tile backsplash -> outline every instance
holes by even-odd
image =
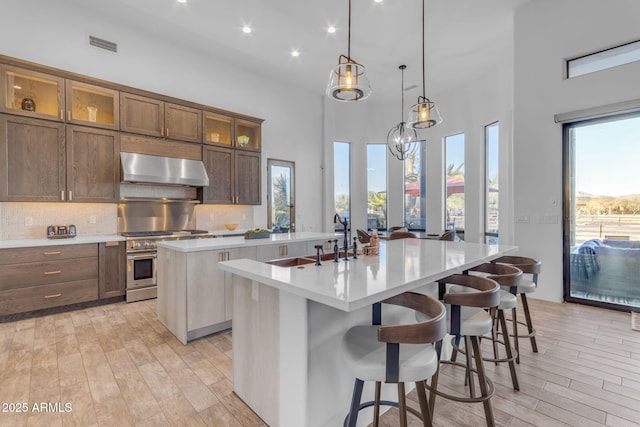
[[[224,224],[231,224],[229,223],[239,224],[238,229],[247,229],[254,228],[253,206],[214,205],[197,205],[195,209],[196,221],[196,225],[198,229],[209,230],[225,230]]]
[[[87,235],[112,235],[117,233],[117,205],[113,203],[45,203],[8,202],[0,204],[0,236],[1,240],[18,239],[34,239],[46,237],[46,226],[54,224],[76,224],[78,236]]]
[[[0,204],[0,240],[25,239],[40,239],[46,237],[46,227],[50,225],[75,224],[79,235],[110,235],[117,234],[117,204],[113,203],[46,203],[24,202],[5,202]],[[196,228],[207,230],[225,230],[224,223],[237,223],[240,229],[254,228],[253,206],[199,205],[195,208]]]

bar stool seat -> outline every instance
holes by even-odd
[[[346,364],[348,368],[356,377],[365,381],[378,381],[385,378],[386,372],[386,343],[378,341],[378,333],[379,325],[361,325],[350,328],[343,338],[343,350]],[[434,346],[405,346],[400,353],[398,382],[416,382],[432,376],[437,368],[438,356]]]
[[[356,427],[359,411],[370,406],[374,406],[374,425],[378,426],[380,405],[398,406],[401,426],[407,427],[407,411],[417,415],[423,422],[424,426],[432,426],[432,416],[426,397],[425,380],[437,374],[442,340],[446,332],[446,318],[444,305],[436,299],[426,295],[410,292],[406,292],[381,302],[408,308],[424,314],[427,319],[423,322],[398,325],[358,325],[349,329],[343,336],[342,345],[346,365],[356,378],[349,412],[344,421],[345,426]],[[417,390],[420,413],[406,406],[405,382],[414,382]],[[381,401],[381,382],[397,384],[398,402]],[[364,381],[375,381],[375,401],[361,403]],[[374,305],[374,313],[380,309],[380,303]],[[382,319],[374,314],[374,320],[377,324]]]

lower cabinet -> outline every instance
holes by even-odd
[[[308,242],[294,242],[292,243],[286,243],[270,245],[260,246],[257,249],[257,261],[267,261],[280,258],[302,256],[310,255],[313,252],[308,252]]]
[[[121,296],[125,295],[126,277],[126,266],[125,243],[124,241],[106,242],[98,244],[99,272],[99,298],[101,299]]]
[[[242,258],[256,259],[256,247],[240,248],[213,250],[187,253],[158,248],[158,319],[184,344],[194,339],[229,328],[232,320],[233,289],[231,285],[231,276],[218,268],[218,262]]]
[[[7,315],[95,300],[98,299],[98,244],[79,244],[7,249],[0,250],[0,315]]]

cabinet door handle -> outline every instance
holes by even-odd
[[[169,128],[166,128],[166,133],[165,131],[166,135],[164,136],[169,137]]]
[[[44,275],[53,275],[60,274],[61,272],[61,270],[58,270],[54,271],[50,271],[44,272]]]
[[[71,112],[70,109],[67,113],[67,121],[71,121]]]
[[[43,255],[57,255],[61,254],[61,251],[46,251],[48,252],[43,252]]]
[[[63,294],[59,293],[58,294],[46,295],[45,294],[44,299],[48,299],[60,297]]]
[[[63,109],[60,109],[60,120],[64,120],[64,113]]]
[[[165,137],[163,136],[165,136],[164,127],[161,127],[161,136]]]
[[[73,200],[73,191],[71,190],[69,190],[69,193],[68,200],[71,201]]]
[[[64,201],[65,199],[65,192],[63,189],[61,192],[61,200]]]

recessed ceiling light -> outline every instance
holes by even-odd
[[[331,34],[335,33],[336,31],[336,30],[335,26],[330,26],[327,28],[327,32]]]
[[[181,3],[185,3],[188,1],[186,0],[176,0]]]
[[[248,25],[244,25],[246,26],[243,26],[242,30],[243,32],[248,34],[252,32],[251,26],[250,28]]]
[[[384,0],[374,0],[374,2],[379,3],[380,3]]]
[[[296,57],[298,57],[300,53],[299,52],[299,51],[294,49],[294,50],[291,51],[291,56]]]

